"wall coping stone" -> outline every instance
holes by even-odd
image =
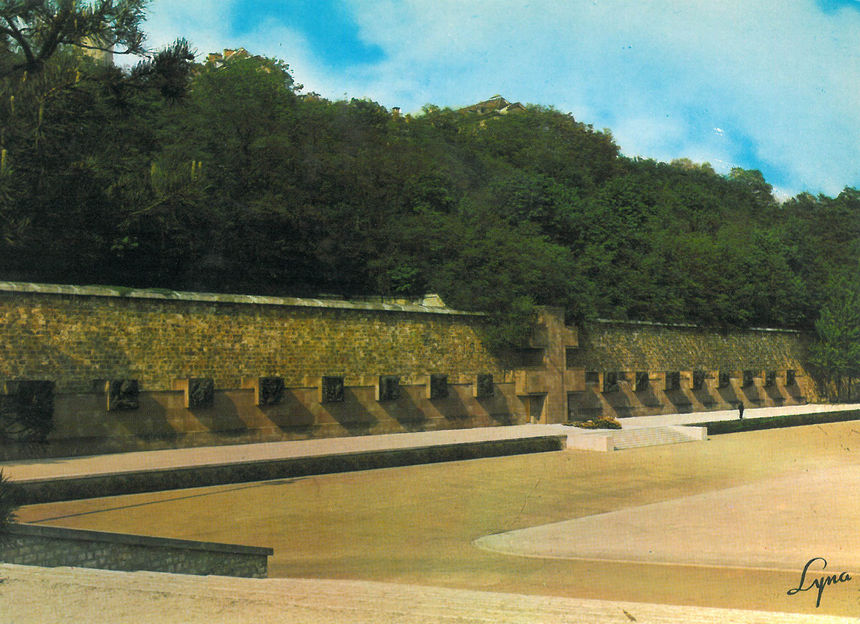
[[[684,323],[668,323],[634,320],[627,320],[605,319],[599,318],[589,322],[610,325],[625,325],[674,328],[699,329],[710,331],[720,331],[717,329],[700,325]],[[764,332],[785,333],[801,335],[807,333],[800,330],[781,328],[764,328],[750,327],[748,328],[734,328],[729,331],[738,332]]]
[[[84,286],[0,281],[0,292],[126,298],[235,304],[359,310],[434,314],[454,316],[485,316],[485,313],[457,310],[446,307],[437,295],[425,295],[420,304],[403,299],[367,299],[303,298],[192,292],[155,289],[140,289],[95,285]]]
[[[87,530],[31,524],[13,523],[7,527],[8,534],[13,536],[38,537],[42,538],[111,543],[136,546],[141,546],[234,554],[269,556],[275,554],[272,548],[189,540]]]

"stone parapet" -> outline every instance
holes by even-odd
[[[333,309],[362,310],[432,314],[459,316],[485,316],[481,313],[456,310],[447,307],[438,295],[429,294],[417,300],[385,297],[366,297],[346,299],[333,298],[304,298],[192,292],[161,289],[140,289],[95,285],[84,286],[0,281],[0,293],[27,293],[78,296],[216,303]]]
[[[267,563],[274,550],[267,548],[173,539],[25,524],[13,524],[8,529],[8,533],[0,544],[0,562],[47,567],[78,567],[130,571],[142,570],[173,573],[263,578],[267,577]]]

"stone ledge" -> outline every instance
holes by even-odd
[[[22,492],[23,504],[32,504],[137,493],[299,477],[386,468],[522,454],[563,451],[566,438],[564,434],[549,434],[541,436],[413,446],[408,447],[267,459],[248,459],[234,462],[205,464],[167,468],[140,469],[85,475],[73,475],[15,480]]]
[[[8,526],[8,534],[14,536],[35,537],[53,539],[110,543],[137,546],[178,549],[189,551],[201,551],[245,555],[271,556],[275,553],[272,548],[166,538],[87,530],[41,525],[16,523]]]
[[[484,316],[484,313],[455,310],[439,305],[441,299],[435,295],[426,295],[420,304],[399,300],[387,302],[382,298],[378,301],[369,301],[321,298],[302,298],[192,292],[140,289],[94,285],[83,286],[0,281],[0,292],[43,294],[74,296],[86,296],[179,301],[314,308],[321,309],[338,309],[433,314],[455,316]]]
[[[586,324],[591,323],[608,325],[627,326],[661,327],[666,328],[698,329],[708,331],[720,331],[707,326],[685,323],[669,323],[634,320],[608,319],[598,318],[587,322]],[[730,333],[757,332],[766,332],[796,334],[801,335],[806,333],[800,330],[781,328],[764,328],[754,327],[740,328],[730,329]]]

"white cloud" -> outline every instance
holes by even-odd
[[[846,185],[860,186],[860,54],[856,45],[860,24],[860,11],[845,10],[829,15],[819,12],[814,0],[748,2],[740,0],[592,0],[588,2],[485,0],[479,3],[456,0],[350,0],[362,40],[381,47],[386,57],[375,64],[324,70],[301,35],[267,21],[240,42],[228,38],[226,23],[230,2],[155,0],[152,27],[164,43],[184,34],[203,52],[241,44],[255,52],[281,57],[290,64],[298,81],[330,98],[369,97],[389,107],[401,106],[405,112],[416,111],[426,102],[458,108],[500,92],[510,99],[555,106],[598,128],[609,126],[625,153],[667,159],[704,155],[713,163],[762,167],[770,181],[794,192],[806,189],[836,194]]]
[[[168,45],[180,37],[188,39],[201,55],[210,52],[234,45],[227,40],[228,24],[232,0],[217,2],[210,0],[184,0],[180,2],[173,0],[153,0],[150,5],[145,28],[148,34],[147,45],[150,49],[158,49]]]

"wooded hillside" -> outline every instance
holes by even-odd
[[[534,304],[565,305],[573,318],[608,317],[732,326],[812,327],[836,277],[855,283],[860,236],[860,191],[848,188],[836,198],[803,194],[780,205],[760,172],[734,169],[728,176],[687,160],[668,163],[622,157],[611,136],[548,106],[531,106],[505,114],[480,114],[426,106],[420,114],[400,116],[369,100],[333,101],[302,94],[284,62],[239,55],[222,63],[194,64],[186,44],[181,42],[128,72],[100,64],[79,53],[61,49],[36,72],[11,71],[3,77],[0,105],[0,279],[285,295],[439,293],[451,307],[489,311],[500,316],[501,340],[519,341],[517,319],[526,318]]]

